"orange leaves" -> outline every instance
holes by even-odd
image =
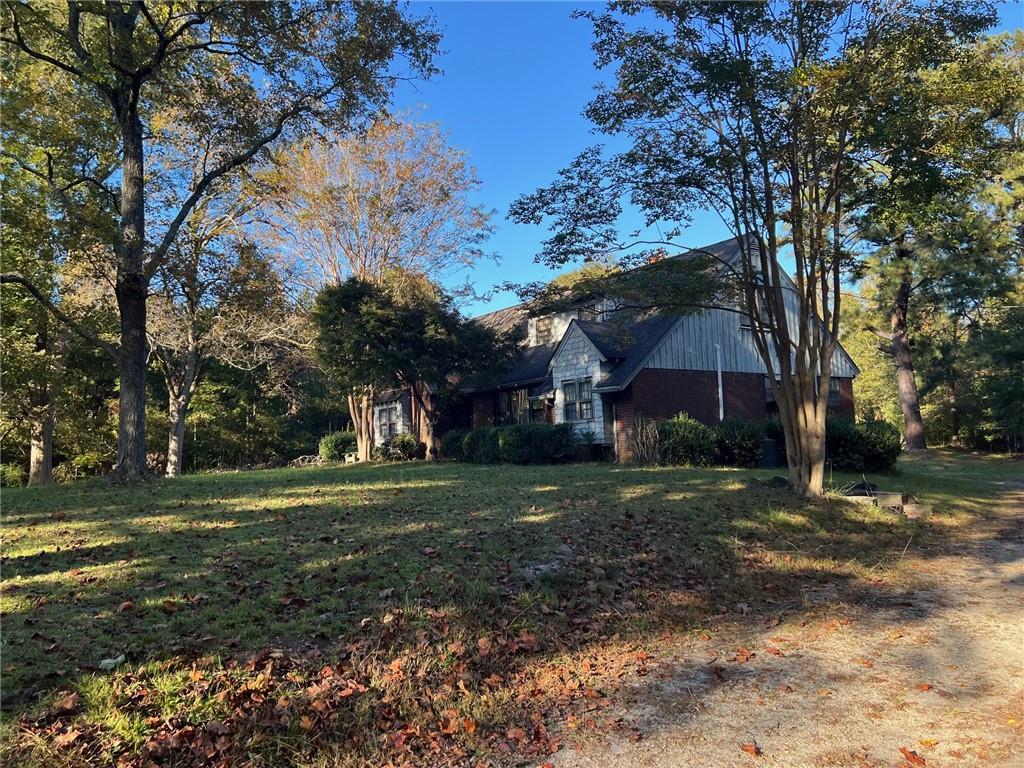
[[[734,656],[728,660],[738,663],[746,663],[757,654],[745,647],[740,647],[736,652]]]
[[[754,757],[760,757],[764,754],[755,741],[750,743],[743,743],[739,745],[742,751]]]
[[[925,766],[927,763],[926,759],[914,751],[911,750],[906,747],[900,747],[899,750],[908,763],[913,766]]]

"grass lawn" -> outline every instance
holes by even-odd
[[[837,588],[836,600],[854,600],[861,591],[898,593],[909,575],[900,566],[905,549],[951,546],[963,523],[986,512],[999,490],[989,481],[1024,476],[1024,462],[937,453],[900,464],[900,471],[875,481],[916,494],[934,513],[919,521],[837,501],[807,502],[757,480],[773,474],[765,471],[619,468],[607,465],[528,467],[408,464],[384,466],[311,468],[193,476],[126,489],[91,481],[52,489],[4,489],[2,561],[2,749],[8,765],[302,765],[540,763],[579,731],[603,727],[598,714],[623,681],[645,674],[661,648],[697,635],[714,638],[753,624],[798,622],[830,606],[804,599],[818,583]]]

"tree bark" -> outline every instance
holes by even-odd
[[[111,478],[117,481],[130,481],[147,477],[145,433],[145,410],[148,351],[146,328],[146,309],[148,282],[144,267],[145,229],[144,186],[144,150],[142,125],[138,115],[138,88],[127,87],[120,93],[116,104],[122,136],[122,171],[121,217],[119,225],[118,262],[115,291],[120,317],[118,454]]]
[[[358,462],[369,462],[372,458],[373,444],[374,440],[373,421],[372,393],[367,390],[359,392],[351,392],[348,396],[350,414],[356,434]]]
[[[53,396],[54,385],[51,381],[52,371],[48,371],[39,383],[31,387],[30,435],[29,486],[53,484],[53,435],[54,429]],[[49,360],[53,355],[45,318],[43,318],[37,332],[35,345],[36,351]]]
[[[182,470],[184,444],[188,403],[181,398],[169,395],[168,413],[170,421],[166,468],[165,473],[167,477],[176,477],[180,475]]]
[[[53,478],[52,470],[54,418],[48,403],[46,413],[40,418],[33,418],[30,428],[30,455],[28,484],[32,486],[53,484]]]
[[[898,246],[896,257],[899,261],[901,274],[900,281],[890,314],[891,332],[891,349],[896,369],[898,396],[904,419],[905,431],[905,446],[908,451],[926,450],[926,436],[920,409],[919,399],[907,326],[908,313],[911,294],[910,254],[904,247]]]

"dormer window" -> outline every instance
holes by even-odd
[[[541,345],[551,344],[552,338],[552,318],[549,316],[536,318],[535,325],[536,344]]]

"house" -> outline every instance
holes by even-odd
[[[531,318],[523,304],[483,315],[477,320],[501,332],[518,331],[524,339],[518,360],[496,376],[487,389],[470,390],[465,413],[451,421],[471,428],[535,422],[574,424],[577,432],[606,447],[619,462],[632,459],[632,431],[635,418],[665,419],[684,411],[710,426],[728,417],[762,421],[774,412],[773,391],[744,314],[726,308],[705,310],[684,316],[661,313],[624,315],[606,301],[577,309]],[[829,399],[831,412],[853,418],[853,380],[859,371],[847,353],[839,346],[834,357]],[[700,250],[713,253],[723,265],[739,259],[738,241],[730,239]],[[376,406],[391,430],[390,412],[400,397]],[[796,295],[792,292],[792,323],[796,314]],[[401,431],[403,422],[397,418],[394,425]]]

